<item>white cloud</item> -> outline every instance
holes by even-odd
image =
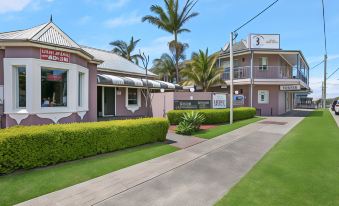
[[[0,13],[15,12],[21,11],[32,1],[30,0],[1,0],[0,3]]]
[[[132,13],[128,16],[122,16],[111,19],[108,20],[104,22],[104,25],[109,28],[114,28],[122,26],[131,25],[139,23],[141,23],[141,20],[142,16],[141,16],[134,12],[135,13]]]
[[[311,77],[310,80],[310,86],[313,92],[313,93],[308,96],[310,96],[317,99],[322,97],[322,83],[323,79],[319,77]],[[339,95],[339,82],[338,78],[335,78],[327,80],[327,97],[329,98],[338,97]]]

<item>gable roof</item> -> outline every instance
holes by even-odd
[[[57,26],[52,22],[49,22],[29,29],[0,33],[0,41],[11,40],[22,40],[31,41],[50,44],[66,47],[80,49],[80,46],[75,42],[65,33]]]
[[[247,41],[242,39],[241,41],[237,42],[236,41],[233,45],[233,51],[235,52],[240,51],[247,50],[249,49],[247,45]],[[229,49],[229,44],[228,42],[225,46],[225,47],[222,52],[225,53],[229,53],[230,47]]]
[[[98,64],[98,69],[109,70],[107,71],[118,72],[127,73],[141,75],[145,76],[145,70],[139,66],[132,62],[112,52],[104,50],[94,48],[86,46],[81,46],[81,48],[87,52],[92,55],[97,59],[99,59],[103,61],[103,63],[99,65]],[[152,76],[156,76],[155,74],[149,71],[148,74]]]

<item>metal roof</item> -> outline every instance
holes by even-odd
[[[97,59],[105,61],[102,64],[98,65],[98,69],[102,69],[115,72],[134,73],[140,75],[145,75],[145,70],[139,66],[132,62],[112,52],[104,50],[89,47],[85,46],[81,46],[81,48],[87,52],[92,55]],[[155,74],[149,71],[148,73],[149,75],[156,76]]]
[[[48,23],[44,24],[28,29],[9,32],[0,33],[0,40],[23,40],[34,41],[51,44],[79,49],[81,47],[69,37],[59,28],[52,22]]]

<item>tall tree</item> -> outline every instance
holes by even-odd
[[[205,52],[201,50],[197,53],[193,53],[191,62],[187,63],[184,69],[181,70],[181,74],[185,79],[182,85],[195,85],[201,87],[204,91],[208,91],[212,87],[221,84],[226,84],[222,79],[222,75],[224,71],[224,69],[216,67],[216,61],[219,54],[217,53],[210,56],[208,54],[208,48]]]
[[[133,36],[132,36],[128,44],[127,42],[121,40],[117,40],[110,43],[110,45],[114,47],[111,51],[127,59],[128,60],[133,62],[137,64],[139,63],[139,59],[143,59],[142,58],[140,54],[132,54],[140,40],[141,39],[134,40]]]
[[[147,15],[142,18],[143,22],[147,21],[152,24],[163,30],[168,32],[174,35],[174,44],[178,44],[178,34],[185,32],[189,32],[191,31],[183,26],[190,20],[199,14],[196,12],[192,12],[193,8],[197,2],[197,0],[186,0],[186,1],[182,9],[179,12],[179,4],[178,0],[164,0],[165,9],[158,5],[153,5],[149,8],[154,14],[154,16],[150,15]],[[179,59],[177,58],[175,59],[176,73],[176,81],[179,82]],[[178,49],[178,45],[172,48]],[[179,53],[177,50],[175,53]]]
[[[153,66],[151,70],[153,72],[159,76],[163,81],[172,82],[175,78],[175,74],[176,70],[175,65],[175,61],[173,57],[172,59],[172,56],[166,53],[164,53],[160,58],[156,59],[153,60]]]

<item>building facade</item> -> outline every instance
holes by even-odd
[[[146,88],[153,90],[165,89],[173,90],[178,86],[155,80],[156,75],[149,73],[146,78],[145,70],[115,54],[110,52],[79,45],[51,21],[47,23],[29,29],[0,33],[0,105],[1,127],[8,127],[16,125],[27,125],[61,123],[97,121],[99,117],[112,117],[119,118],[149,116],[148,102],[145,93]]]
[[[245,96],[245,106],[256,107],[259,115],[280,115],[293,109],[295,93],[306,93],[310,91],[309,84],[309,66],[301,51],[297,50],[284,50],[280,48],[280,35],[272,35],[250,34],[247,40],[242,40],[233,44],[234,56],[234,91]],[[229,45],[226,45],[219,57],[218,65],[226,70],[222,76],[228,86],[230,81]],[[229,87],[225,88],[215,88],[215,91],[225,91],[229,92]]]

